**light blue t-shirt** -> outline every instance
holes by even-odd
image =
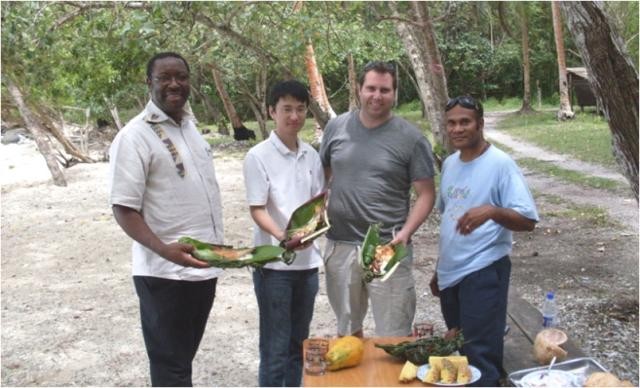
[[[449,156],[443,164],[441,182],[437,205],[442,215],[440,230],[439,261],[437,267],[438,285],[441,290],[455,285],[468,275],[488,266],[495,261],[510,253],[512,244],[512,232],[490,219],[466,236],[456,231],[457,220],[469,209],[488,204],[498,207],[512,209],[525,217],[535,221],[539,220],[534,201],[523,176],[515,162],[505,153],[492,145],[480,156],[468,163],[461,160],[459,151]]]

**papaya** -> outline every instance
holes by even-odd
[[[330,346],[325,358],[328,370],[333,371],[358,365],[362,360],[364,352],[364,345],[362,340],[354,336],[346,336],[338,339]]]

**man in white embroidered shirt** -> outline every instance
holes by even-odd
[[[142,329],[150,365],[151,382],[153,386],[192,386],[192,363],[205,329],[214,298],[217,278],[222,271],[190,256],[191,246],[176,242],[180,237],[187,236],[213,243],[223,243],[223,233],[221,200],[209,145],[197,131],[192,114],[186,106],[190,88],[188,63],[180,54],[168,52],[155,55],[147,64],[147,82],[152,98],[143,111],[129,122],[117,135],[110,148],[109,199],[116,221],[133,240],[132,253],[132,273],[135,287],[139,298]]]

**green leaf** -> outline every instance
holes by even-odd
[[[192,255],[201,260],[206,261],[215,267],[224,268],[239,268],[248,266],[257,267],[261,267],[270,262],[281,260],[286,249],[277,246],[267,245],[258,246],[251,249],[247,248],[234,248],[230,246],[206,243],[189,237],[181,237],[178,242],[191,245],[194,247]],[[237,259],[233,259],[217,254],[215,250],[221,248],[231,251],[243,255]]]
[[[381,281],[386,281],[393,273],[397,268],[401,260],[405,258],[408,254],[408,250],[404,244],[397,244],[393,246],[394,250],[394,254],[384,267],[379,273],[374,271],[371,267],[371,264],[374,260],[376,247],[382,245],[388,244],[388,242],[381,242],[379,235],[380,223],[371,224],[364,238],[360,254],[360,261],[364,271],[363,278],[365,282],[369,282],[376,278],[381,278]]]

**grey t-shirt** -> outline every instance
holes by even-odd
[[[359,243],[363,240],[370,223],[382,222],[381,235],[384,241],[391,239],[393,228],[399,230],[404,224],[410,208],[410,189],[413,181],[434,177],[434,171],[431,145],[421,132],[406,120],[395,116],[381,126],[370,129],[363,126],[358,116],[359,110],[343,114],[331,120],[325,128],[320,151],[320,155],[323,166],[332,168],[332,176],[328,212],[331,228],[327,235],[331,240]]]

